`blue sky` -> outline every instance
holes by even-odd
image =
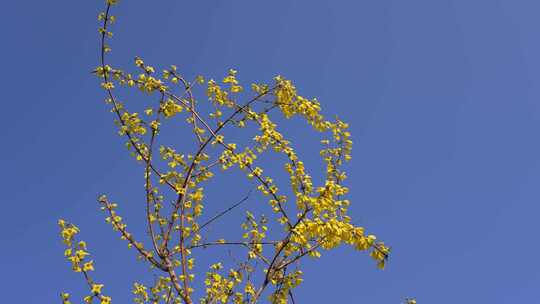
[[[352,202],[351,215],[394,248],[387,270],[377,270],[367,256],[344,247],[306,264],[306,281],[297,292],[299,303],[397,303],[412,295],[422,303],[532,303],[540,297],[539,227],[540,171],[540,109],[538,17],[539,2],[523,0],[297,1],[213,1],[158,1],[123,1],[117,10],[118,21],[113,42],[113,62],[126,67],[137,54],[158,67],[176,63],[185,74],[221,78],[229,68],[237,68],[242,82],[267,81],[279,73],[294,81],[302,95],[319,98],[329,116],[336,114],[351,123],[354,145],[353,160],[348,168]],[[132,254],[104,222],[95,199],[102,192],[118,201],[129,222],[140,220],[142,214],[135,202],[142,194],[142,172],[128,156],[114,128],[97,80],[89,73],[98,63],[97,13],[102,9],[102,1],[9,1],[4,4],[0,19],[2,39],[2,106],[0,155],[3,214],[0,224],[2,303],[56,303],[61,289],[80,295],[84,288],[81,278],[68,270],[55,221],[61,216],[79,224],[96,261],[97,275],[120,304],[128,301],[134,276],[144,271],[143,265],[123,256]],[[215,191],[232,202],[244,196],[245,188],[236,191],[234,178],[217,185]],[[305,154],[309,156],[309,140],[293,129]]]

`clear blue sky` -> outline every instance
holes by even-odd
[[[540,297],[539,227],[540,201],[540,85],[539,1],[528,0],[446,0],[262,1],[166,0],[162,1],[123,1],[116,13],[119,20],[114,40],[113,59],[123,65],[137,54],[157,65],[176,64],[187,73],[220,78],[228,68],[238,68],[241,81],[267,81],[278,73],[294,80],[303,95],[319,98],[329,116],[335,114],[350,122],[355,144],[352,163],[349,168],[353,216],[394,248],[388,268],[379,272],[365,255],[343,247],[306,266],[306,281],[297,292],[298,303],[398,303],[408,296],[416,296],[420,303],[536,303]],[[95,199],[103,191],[124,205],[127,219],[142,220],[135,201],[142,183],[141,172],[128,156],[113,128],[112,117],[102,101],[103,92],[89,72],[98,64],[97,16],[103,1],[58,1],[5,1],[0,14],[2,74],[1,144],[0,154],[2,201],[0,276],[3,303],[57,303],[60,289],[76,294],[84,290],[81,277],[71,272],[65,260],[55,221],[61,216],[79,224],[94,256],[98,270],[96,274],[119,303],[128,303],[133,278],[145,268],[124,254],[132,254],[104,222]],[[225,183],[218,188],[230,202],[243,196],[244,191],[231,191],[234,185]]]

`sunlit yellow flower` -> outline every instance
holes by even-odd
[[[102,289],[104,285],[102,284],[92,284],[91,292],[94,294],[101,294],[101,289]]]

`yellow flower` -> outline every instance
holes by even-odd
[[[155,69],[154,68],[150,66],[146,66],[145,69],[145,70],[148,74],[155,73]]]
[[[70,297],[69,293],[61,293],[62,301],[63,304],[71,304],[71,302],[69,300],[69,295]]]
[[[71,256],[72,254],[72,249],[70,248],[66,249],[64,252],[64,256],[67,257]]]
[[[102,284],[92,284],[92,287],[91,292],[94,294],[99,294],[101,293],[101,289],[102,289],[104,285]]]
[[[105,82],[101,84],[102,88],[106,89],[104,90],[109,90],[114,89],[114,84],[111,82]]]
[[[89,253],[81,249],[82,250],[77,250],[75,253],[79,260],[80,260],[84,259],[88,254],[89,256]]]
[[[237,85],[233,85],[231,88],[231,92],[236,93],[241,92],[243,88],[241,86]]]
[[[150,124],[151,128],[154,130],[158,130],[159,128],[160,123],[156,120],[153,120]]]
[[[83,265],[83,270],[86,271],[94,271],[93,261],[90,261],[88,262]]]
[[[136,56],[135,61],[136,66],[141,67],[145,64],[144,63],[142,59],[138,57],[137,58]]]
[[[111,297],[106,296],[102,296],[100,300],[102,301],[99,303],[104,304],[110,304],[111,302]]]

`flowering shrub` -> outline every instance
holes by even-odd
[[[205,80],[201,75],[190,81],[173,65],[160,72],[137,56],[133,72],[122,70],[107,62],[107,54],[112,50],[108,43],[112,36],[111,27],[116,20],[111,11],[118,1],[107,0],[105,11],[99,14],[101,43],[101,62],[94,72],[99,78],[120,134],[138,164],[143,168],[146,218],[149,244],[144,244],[133,235],[117,210],[118,205],[102,194],[98,199],[107,221],[136,254],[149,264],[158,277],[152,285],[142,282],[133,283],[134,303],[193,303],[195,287],[205,291],[200,303],[255,303],[260,301],[264,292],[272,303],[294,302],[293,290],[304,281],[300,261],[306,257],[318,258],[325,251],[346,243],[356,250],[368,252],[379,268],[384,268],[390,249],[362,228],[354,225],[347,212],[350,202],[347,198],[349,189],[343,184],[347,176],[342,166],[351,159],[352,142],[347,123],[337,119],[329,120],[321,114],[321,103],[299,95],[293,83],[281,76],[276,76],[270,84],[252,84],[246,89],[237,78],[237,71],[231,69],[221,81]],[[208,242],[204,229],[246,201],[247,197],[207,220],[202,221],[205,203],[205,183],[217,174],[224,174],[236,167],[257,184],[257,188],[267,199],[271,213],[259,217],[248,211],[239,224],[244,232],[233,239],[219,238]],[[277,114],[287,119],[298,116],[316,133],[320,134],[322,147],[319,153],[325,165],[325,181],[316,186],[306,167],[293,147],[293,143],[279,130],[275,118]],[[73,224],[60,220],[61,235],[66,246],[65,255],[75,272],[81,273],[90,290],[83,302],[105,304],[112,303],[103,284],[93,277],[94,263],[89,257],[87,243],[78,240],[79,229]],[[210,265],[204,278],[196,279],[194,269],[199,249],[211,246],[224,248],[235,246],[246,249],[243,254],[235,258],[235,267],[226,270],[221,262]],[[188,149],[188,139],[181,142],[189,152],[177,151],[171,146],[157,141],[164,124],[180,125],[179,120],[194,134]],[[153,100],[142,112],[130,112],[128,105],[117,98],[120,89],[137,89]],[[282,165],[289,179],[275,180],[265,172],[265,163],[259,159],[262,154],[275,152],[285,160]],[[257,134],[244,144],[229,141],[225,133],[232,128],[246,129]],[[269,239],[270,220],[275,223],[277,238]],[[204,88],[207,96],[196,96],[195,87]],[[71,303],[69,294],[62,293],[63,304]]]

